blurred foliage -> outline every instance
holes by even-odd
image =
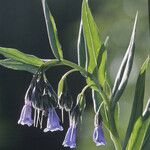
[[[135,55],[133,68],[129,80],[126,90],[121,98],[120,105],[120,125],[119,132],[122,139],[125,134],[130,114],[133,101],[136,80],[140,66],[149,53],[150,54],[149,50],[150,46],[150,38],[148,30],[148,4],[147,0],[111,0],[107,1],[103,0],[90,0],[90,7],[92,11],[101,35],[103,42],[107,36],[111,36],[108,45],[108,53],[110,81],[113,83],[123,56],[128,45],[136,11],[139,10],[139,16],[137,26]],[[0,149],[5,150],[15,149],[16,150],[25,145],[25,149],[29,149],[31,143],[28,139],[32,139],[34,144],[33,149],[37,150],[46,144],[51,148],[51,144],[61,145],[65,134],[59,133],[54,134],[48,133],[51,135],[43,134],[40,130],[37,134],[37,130],[32,128],[23,128],[17,126],[17,121],[23,102],[23,97],[30,81],[30,76],[26,73],[17,73],[3,68],[0,72]],[[40,0],[13,0],[15,1],[6,0],[4,1],[0,1],[0,46],[8,47],[12,47],[20,49],[27,53],[32,53],[40,57],[53,57],[51,52],[48,50],[49,48],[42,8]],[[73,60],[77,63],[77,42],[81,11],[81,6],[82,0],[49,0],[48,3],[51,9],[57,25],[59,37],[64,53],[64,57]],[[94,124],[93,122],[94,114],[93,110],[89,104],[84,114],[83,123],[79,130],[77,150],[96,150],[100,149],[105,150],[113,150],[113,145],[109,138],[107,131],[105,129],[105,134],[107,141],[107,146],[96,147],[92,139]],[[56,84],[60,78],[61,74],[66,70],[62,68],[55,69],[48,72],[50,80],[55,89],[58,88]],[[77,93],[74,89],[81,89],[80,85],[83,85],[83,81],[75,76],[74,79],[69,81],[73,88],[72,92],[75,98]],[[145,104],[149,96],[150,86],[149,87],[150,80],[150,66],[147,72],[146,83]],[[92,100],[89,94],[87,94],[87,100],[90,105]],[[58,150],[57,145],[52,150]],[[37,144],[38,141],[42,142]]]

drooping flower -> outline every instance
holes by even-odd
[[[59,96],[58,101],[59,106],[61,109],[65,109],[66,111],[70,111],[72,108],[73,104],[73,100],[68,86],[67,79],[65,79],[64,82],[63,88],[61,93],[59,93],[61,94],[57,96]]]
[[[93,140],[96,144],[96,146],[105,145],[106,143],[104,135],[102,128],[102,127],[101,123],[100,125],[95,127],[93,134]]]
[[[64,140],[63,145],[65,147],[75,148],[76,146],[76,125],[75,124],[71,124],[67,132]]]
[[[77,125],[81,116],[81,113],[78,105],[76,105],[72,111],[70,117],[70,127],[69,127],[65,137],[64,141],[62,145],[65,147],[75,148],[76,146],[76,135]]]
[[[60,120],[54,108],[52,107],[53,108],[49,108],[48,112],[49,111],[48,113],[47,126],[44,130],[44,132],[46,132],[51,131],[51,132],[60,130],[61,132],[63,129],[63,128],[60,124]]]
[[[96,144],[96,146],[105,145],[106,143],[106,142],[103,131],[102,126],[102,117],[100,113],[100,111],[99,109],[95,116],[94,124],[95,128],[93,134],[93,140]]]
[[[19,121],[18,119],[18,124],[31,126],[33,124],[32,115],[32,111],[31,102],[29,101],[25,101],[25,105],[23,107],[21,113]]]
[[[47,132],[48,131],[52,131],[63,130],[62,126],[60,125],[60,121],[55,109],[58,105],[58,99],[56,94],[53,88],[47,79],[45,75],[45,73],[41,67],[36,73],[37,74],[34,74],[28,89],[25,95],[25,104],[22,110],[18,124],[22,124],[23,125],[28,124],[26,125],[31,126],[33,123],[35,127],[38,127],[40,124],[40,128],[42,128],[43,122],[43,118],[44,116],[48,116],[47,123],[47,128],[43,131]],[[34,110],[34,119],[32,120],[31,116],[32,114],[32,106]]]

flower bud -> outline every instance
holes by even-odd
[[[79,107],[80,112],[82,113],[84,110],[86,106],[86,104],[85,97],[83,93],[80,93],[77,97],[77,104]]]
[[[61,94],[60,94],[58,99],[59,105],[59,107],[63,109],[63,107],[66,111],[70,111],[72,108],[73,104],[73,100],[68,87],[66,79],[65,78],[64,82]]]

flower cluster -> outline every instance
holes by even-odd
[[[43,116],[47,117],[47,126],[44,130],[44,132],[51,131],[51,132],[59,130],[62,131],[63,129],[63,128],[60,124],[60,120],[55,110],[56,107],[58,102],[56,93],[55,92],[50,84],[46,78],[45,73],[41,71],[38,71],[33,77],[33,78],[27,91],[25,97],[25,103],[21,112],[20,118],[18,122],[18,124],[26,125],[30,126],[33,125],[37,128],[40,124],[40,128],[42,128],[43,120]],[[32,120],[32,107],[34,110],[34,117]]]
[[[50,84],[47,79],[44,72],[40,70],[33,77],[25,96],[25,103],[23,107],[21,113],[19,121],[18,119],[18,124],[31,126],[33,125],[36,127],[40,126],[41,129],[42,127],[43,121],[43,117],[47,117],[47,125],[43,132],[45,132],[52,131],[50,132],[57,131],[61,131],[64,129],[63,128],[60,124],[60,120],[57,114],[55,109],[59,106],[60,109],[64,109],[69,112],[69,121],[70,125],[66,134],[65,138],[63,142],[63,146],[66,147],[75,148],[76,146],[76,138],[77,126],[85,108],[85,99],[83,94],[79,94],[77,98],[77,102],[75,106],[73,108],[73,101],[71,96],[68,90],[68,88],[65,88],[62,93],[58,99],[55,92]],[[103,131],[102,128],[102,120],[99,114],[100,113],[96,113],[95,118],[95,127],[93,135],[93,139],[97,146],[106,144]],[[34,110],[34,116],[32,120],[32,117],[32,110]]]

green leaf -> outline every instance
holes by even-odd
[[[88,5],[88,1],[87,0],[83,0],[82,9],[82,19],[84,35],[85,37],[88,49],[89,62],[88,63],[88,70],[91,74],[97,66],[97,60],[101,46],[101,42],[99,37],[98,30],[92,15],[90,9]]]
[[[39,58],[32,55],[29,55],[17,50],[18,49],[8,48],[0,47],[0,54],[4,55],[6,58],[9,58],[16,61],[24,63],[35,66],[39,67],[40,66],[44,64],[44,62],[40,59]]]
[[[150,124],[150,117],[146,118],[148,119],[143,119],[143,117],[139,117],[139,119],[135,122],[132,133],[131,134],[129,141],[127,145],[127,146],[126,150],[130,150],[134,149],[137,150],[141,150],[142,145],[147,131]]]
[[[142,150],[148,150],[150,146],[150,125],[149,125],[145,138],[142,146]]]
[[[87,47],[86,42],[84,38],[83,29],[82,21],[81,19],[80,25],[78,37],[77,54],[78,52],[78,65],[86,69],[87,71],[88,60]]]
[[[136,25],[137,21],[138,13],[136,15],[134,24],[132,33],[129,45],[127,50],[123,59],[120,67],[116,78],[115,81],[112,91],[112,95],[111,98],[113,102],[114,100],[114,106],[116,103],[120,98],[127,84],[128,80],[132,67],[133,63],[134,51],[134,41],[135,35]]]
[[[59,59],[63,58],[63,54],[62,51],[61,46],[58,39],[57,30],[54,19],[51,13],[47,3],[46,0],[42,0],[42,3],[44,14],[46,24],[48,37],[51,48],[54,55],[57,59]]]
[[[129,123],[128,128],[127,130],[125,139],[124,144],[124,150],[128,142],[133,129],[134,125],[138,118],[142,115],[143,109],[144,92],[145,90],[145,76],[149,60],[149,56],[143,64],[140,70],[140,72],[137,80],[135,92],[134,100],[132,108],[132,110]]]
[[[105,78],[106,78],[106,70],[107,56],[107,51],[106,46],[108,41],[108,37],[107,37],[104,43],[105,44],[101,44],[103,45],[101,46],[97,60],[98,70],[98,79],[100,83],[103,88],[105,87],[105,83],[107,82]]]
[[[38,69],[38,67],[24,63],[12,60],[13,59],[3,59],[5,60],[0,60],[0,65],[1,65],[7,68],[15,70],[20,70],[27,71],[31,73],[36,73],[36,72]]]
[[[147,150],[148,148],[149,146],[150,148],[150,123],[146,134],[144,140],[142,147],[142,150]],[[144,119],[146,119],[150,117],[150,97],[149,99],[146,106],[145,111],[144,110],[143,115]]]

